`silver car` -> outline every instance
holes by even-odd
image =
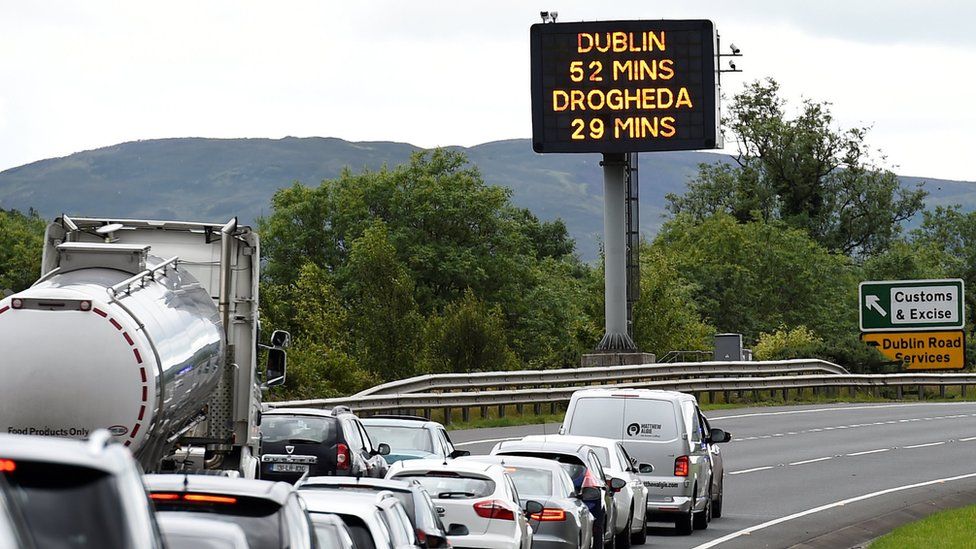
[[[646,472],[650,472],[652,468],[650,464],[640,464],[628,454],[620,441],[606,438],[566,435],[531,435],[522,438],[527,441],[533,440],[578,443],[587,445],[596,452],[606,474],[610,478],[619,478],[625,480],[627,485],[614,493],[613,498],[615,509],[615,549],[626,549],[632,544],[641,545],[646,542],[646,519],[647,489],[639,476],[639,465],[643,465]]]
[[[613,438],[622,442],[628,453],[639,461],[653,466],[653,473],[639,473],[648,490],[647,517],[649,521],[674,522],[679,534],[689,534],[695,529],[705,529],[711,519],[715,485],[721,486],[721,476],[716,480],[712,466],[714,444],[729,440],[728,434],[718,429],[706,432],[696,398],[680,392],[643,389],[601,388],[576,391],[571,398],[560,433],[564,434]]]
[[[475,461],[498,464],[504,467],[515,484],[523,508],[529,500],[544,502],[544,510],[529,517],[533,532],[532,547],[538,549],[563,549],[590,548],[593,526],[593,517],[563,466],[553,460],[529,457],[492,455],[458,458],[463,461]]]

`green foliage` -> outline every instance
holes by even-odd
[[[469,289],[459,301],[449,304],[442,314],[430,316],[425,333],[426,346],[424,360],[428,370],[433,373],[486,371],[514,369],[518,366],[516,357],[507,346],[505,328],[500,309],[496,307],[491,307],[476,297]]]
[[[781,220],[791,227],[804,230],[816,241],[831,251],[857,256],[867,256],[884,250],[900,235],[902,222],[910,218],[922,208],[925,191],[903,189],[894,173],[881,167],[871,158],[866,142],[867,128],[835,129],[829,103],[804,100],[799,114],[788,119],[778,83],[770,79],[752,83],[732,100],[728,127],[740,147],[736,166],[703,165],[684,196],[668,194],[668,209],[673,215],[686,214],[700,220],[716,213],[728,213],[742,223],[752,219]]]
[[[851,260],[845,256],[831,253],[813,240],[802,230],[788,228],[781,222],[755,221],[743,224],[726,214],[717,214],[701,221],[682,215],[665,225],[651,248],[669,255],[676,270],[695,287],[695,299],[703,317],[720,332],[741,332],[747,341],[753,341],[762,332],[771,332],[781,326],[808,325],[820,336],[828,339],[846,332],[856,325],[857,276]]]
[[[653,353],[660,357],[672,350],[700,350],[710,348],[715,329],[702,320],[696,300],[697,287],[686,279],[676,267],[674,257],[661,247],[653,248],[642,241],[640,257],[640,297],[634,306],[634,341],[642,351]]]
[[[821,351],[824,341],[806,326],[800,325],[790,329],[784,326],[770,333],[762,332],[753,348],[753,355],[756,360],[785,360],[799,358],[809,358],[817,355]]]
[[[31,285],[39,276],[45,226],[44,222],[33,209],[24,214],[16,210],[0,210],[0,297],[5,290],[20,291]]]

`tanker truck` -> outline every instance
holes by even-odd
[[[0,433],[84,438],[97,429],[106,428],[115,440],[129,448],[147,472],[225,470],[253,479],[257,470],[262,389],[284,382],[286,332],[274,332],[270,346],[259,345],[258,286],[260,260],[258,235],[235,220],[222,224],[120,219],[73,218],[63,215],[46,227],[41,278],[26,290],[0,299]],[[261,347],[269,351],[263,383],[257,361]]]

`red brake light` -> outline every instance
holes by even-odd
[[[585,474],[581,486],[583,488],[590,487],[601,488],[603,487],[595,476],[592,471],[588,469]]]
[[[544,508],[542,512],[530,515],[530,519],[541,521],[564,521],[566,517],[564,509],[548,508]]]
[[[689,460],[688,456],[681,456],[676,458],[674,466],[674,476],[678,476],[687,477],[689,473]]]
[[[152,500],[161,501],[173,501],[179,499],[179,495],[174,493],[153,493],[149,495]]]
[[[337,446],[337,456],[336,461],[337,469],[342,470],[348,470],[350,467],[350,456],[348,446],[340,442]]]
[[[479,517],[491,519],[508,520],[515,520],[514,512],[502,501],[498,500],[485,500],[474,504],[474,511]]]
[[[12,460],[8,459],[0,459],[0,472],[5,473],[13,473],[16,469],[16,462]]]
[[[415,531],[417,539],[417,541],[421,544],[425,544],[427,540],[427,536],[425,532],[420,528],[416,528]]]

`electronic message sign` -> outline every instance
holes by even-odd
[[[707,149],[722,147],[718,113],[716,35],[713,23],[707,20],[637,20],[535,24],[530,29],[533,148],[536,152],[591,152],[610,153]]]

